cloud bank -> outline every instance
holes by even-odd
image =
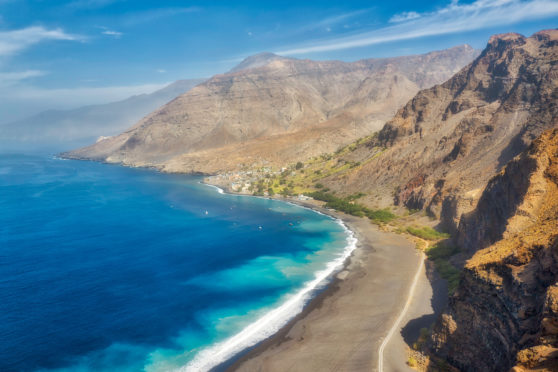
[[[404,12],[393,16],[390,20],[393,25],[371,31],[364,32],[348,36],[319,41],[309,44],[277,51],[280,55],[295,55],[346,49],[366,46],[388,42],[413,39],[430,36],[477,30],[490,27],[506,25],[526,21],[556,17],[558,16],[558,1],[548,0],[478,0],[470,4],[459,4],[458,1],[453,1],[445,7],[433,12],[422,13],[410,12]]]

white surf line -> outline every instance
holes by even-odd
[[[421,255],[419,267],[415,275],[409,291],[408,297],[404,307],[398,317],[381,344],[378,353],[378,372],[383,372],[383,358],[384,350],[393,335],[398,328],[400,324],[407,312],[410,306],[417,283],[421,272],[424,265],[425,256],[423,252],[421,252]]]

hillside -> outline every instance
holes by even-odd
[[[304,160],[312,156],[333,150],[378,129],[406,102],[419,90],[444,81],[474,58],[479,53],[467,45],[422,55],[382,59],[372,59],[353,62],[297,60],[268,54],[251,57],[227,74],[215,76],[147,116],[126,132],[88,147],[67,153],[67,157],[92,159],[135,166],[153,166],[168,172],[190,172],[215,173],[265,165],[281,166],[294,160]]]
[[[65,149],[88,144],[102,136],[110,136],[121,132],[155,109],[184,93],[205,80],[202,79],[190,79],[188,80],[180,80],[152,93],[133,96],[121,101],[97,105],[86,106],[70,110],[49,110],[30,117],[0,126],[0,141],[13,146],[31,145],[36,146],[47,145]]]
[[[500,173],[490,180],[477,207],[460,226],[459,234],[469,250],[487,247],[477,252],[467,263],[458,290],[451,300],[450,305],[435,327],[432,339],[432,348],[435,353],[463,371],[505,371],[517,364],[515,371],[557,371],[558,365],[558,128],[545,132],[524,152],[509,163]]]
[[[486,48],[475,61],[443,84],[421,91],[402,108],[383,128],[376,137],[356,143],[347,151],[328,160],[325,168],[344,170],[321,172],[323,176],[312,179],[343,195],[361,192],[368,194],[361,200],[368,205],[383,207],[395,203],[411,209],[424,209],[441,220],[448,231],[456,231],[461,215],[474,209],[489,178],[529,145],[543,130],[558,126],[558,30],[540,31],[529,38],[516,34],[495,35],[491,38]],[[350,163],[355,167],[345,167]]]

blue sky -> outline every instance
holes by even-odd
[[[0,123],[48,108],[69,108],[91,103],[109,102],[135,94],[152,91],[176,79],[206,77],[227,71],[246,56],[263,51],[269,51],[298,58],[351,60],[421,53],[465,43],[482,49],[491,34],[514,31],[528,35],[541,29],[558,27],[558,0],[549,0],[403,1],[229,1],[68,0],[0,0]]]

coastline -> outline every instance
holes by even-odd
[[[331,217],[351,232],[357,240],[357,246],[338,268],[322,279],[323,286],[316,286],[299,311],[293,313],[289,320],[253,346],[247,346],[224,358],[222,363],[202,370],[221,371],[309,371],[350,370],[354,371],[377,370],[378,362],[378,348],[407,300],[411,279],[415,274],[420,255],[411,242],[399,235],[382,231],[367,219],[352,216],[322,207],[320,203],[312,200],[306,201],[289,198],[260,196],[266,199],[271,199],[297,205]],[[422,274],[417,291],[424,296],[414,296],[410,312],[404,317],[403,326],[410,320],[415,324],[429,326],[425,321],[431,314],[430,281]],[[405,348],[409,341],[408,336],[403,341],[403,328],[387,345],[384,366],[386,371],[413,371],[406,365],[407,355]],[[255,197],[250,195],[231,192],[219,186],[200,181],[204,185],[214,188],[216,192]],[[189,370],[187,365],[179,370]]]
[[[412,370],[406,364],[407,356],[402,327],[412,319],[416,329],[417,323],[428,326],[426,320],[432,311],[430,283],[422,266],[422,257],[411,242],[399,235],[382,231],[370,221],[325,208],[313,201],[305,201],[276,197],[270,198],[304,207],[338,220],[357,238],[357,245],[340,269],[335,272],[323,289],[307,302],[301,311],[270,337],[238,353],[228,360],[214,367],[210,371],[251,371],[366,370],[377,370],[380,344],[393,326],[399,331],[387,345],[384,360],[385,370]],[[414,276],[417,280],[417,290],[422,296],[408,296]],[[381,278],[389,275],[390,268],[398,273],[384,283]],[[405,302],[410,302],[411,311],[402,314],[401,309],[409,307]],[[374,288],[384,300],[375,301]],[[204,183],[217,189],[221,193],[226,192],[217,186]],[[353,314],[355,310],[363,315],[356,318]],[[401,325],[395,324],[400,314]]]
[[[212,345],[202,350],[190,362],[176,370],[187,372],[191,371],[222,370],[221,366],[229,363],[240,355],[256,346],[260,343],[270,338],[290,323],[290,321],[304,310],[306,306],[316,298],[320,293],[326,289],[339,272],[345,269],[348,261],[357,247],[358,242],[353,231],[346,225],[344,221],[331,211],[309,204],[303,204],[283,199],[263,197],[267,199],[272,199],[296,206],[298,208],[303,208],[330,218],[344,229],[346,233],[346,242],[344,250],[340,256],[329,262],[325,268],[314,273],[314,278],[304,284],[302,288],[290,296],[287,300],[277,307],[272,309],[240,331],[228,339]],[[217,186],[199,182],[200,183],[213,188],[220,194],[225,194],[224,190]],[[241,195],[253,197],[252,195]]]

